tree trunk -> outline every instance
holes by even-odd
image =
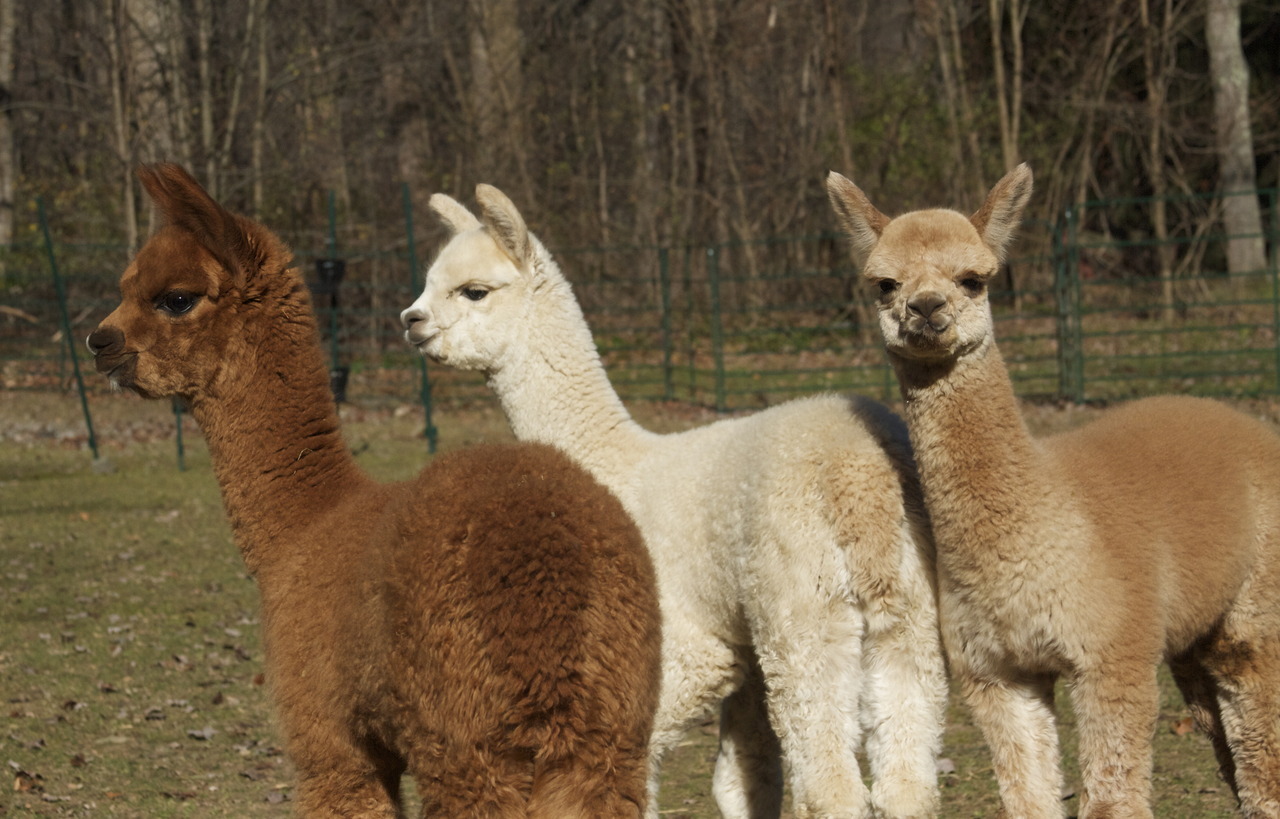
[[[1241,0],[1207,0],[1206,37],[1210,60],[1221,190],[1223,197],[1223,226],[1228,237],[1226,248],[1228,272],[1233,275],[1264,270],[1266,266],[1261,214],[1257,197],[1253,142],[1248,103],[1249,74],[1241,43],[1240,14]]]
[[[1165,159],[1165,120],[1169,73],[1165,68],[1175,44],[1168,41],[1172,14],[1171,0],[1165,0],[1160,21],[1153,20],[1147,0],[1140,0],[1140,17],[1143,30],[1143,58],[1147,100],[1147,132],[1146,161],[1152,199],[1151,217],[1158,263],[1158,275],[1161,286],[1161,313],[1164,321],[1171,322],[1175,317],[1173,270],[1174,266],[1173,249],[1169,242],[1167,218],[1167,182],[1164,169]]]
[[[14,201],[17,172],[13,120],[14,49],[16,22],[15,7],[17,0],[0,0],[0,246],[9,245],[13,239],[14,217]],[[3,275],[3,267],[0,265],[0,279]]]
[[[480,159],[477,170],[500,187],[518,183],[523,208],[532,208],[536,198],[528,167],[527,134],[523,114],[522,34],[518,22],[519,3],[515,0],[470,0],[470,53],[471,85],[470,89],[476,141]]]

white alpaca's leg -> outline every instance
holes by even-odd
[[[1017,683],[970,674],[962,659],[953,659],[953,672],[960,684],[962,695],[990,749],[1003,807],[1003,815],[1013,819],[1059,819],[1063,815],[1061,774],[1053,702],[1053,679],[1046,678]]]
[[[860,819],[870,814],[869,794],[860,774],[856,753],[860,740],[858,709],[862,683],[861,652],[865,624],[861,613],[846,600],[806,590],[805,600],[791,599],[771,610],[755,638],[769,693],[769,710],[789,768],[794,812],[797,818]],[[804,584],[796,583],[791,591],[805,588]]]
[[[721,710],[719,746],[713,781],[713,794],[721,815],[727,819],[775,819],[782,813],[783,781],[780,743],[769,721],[764,680],[758,664],[752,656],[746,666],[746,674],[742,686],[722,702]]]
[[[673,614],[668,614],[663,626],[662,686],[649,749],[649,801],[647,815],[652,819],[659,816],[659,789],[662,761],[666,754],[679,743],[688,729],[698,720],[710,714],[715,707],[741,684],[742,670],[733,650],[722,641],[705,633]],[[663,606],[664,612],[670,612],[672,607]]]
[[[1145,819],[1152,816],[1150,805],[1151,790],[1152,742],[1159,704],[1159,690],[1156,676],[1157,664],[1153,660],[1122,665],[1110,662],[1105,669],[1090,669],[1079,671],[1069,687],[1077,721],[1082,787],[1079,816],[1112,819]]]
[[[863,666],[866,672],[862,722],[867,731],[866,750],[872,777],[872,801],[879,817],[923,817],[936,815],[939,807],[936,766],[941,744],[948,691],[932,585],[925,569],[914,556],[914,544],[908,542],[899,587],[903,593],[888,612],[876,613],[877,605],[869,605],[868,626]]]

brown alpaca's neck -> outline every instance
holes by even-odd
[[[1032,511],[1044,473],[1038,448],[1026,428],[1004,362],[994,342],[947,365],[926,365],[900,359],[894,359],[905,402],[905,416],[920,473],[921,481],[937,537],[940,560],[947,551],[998,551],[1003,558],[1018,558],[1010,552],[1017,539],[1013,537]]]
[[[250,570],[256,572],[267,563],[294,555],[308,544],[296,534],[332,512],[358,485],[369,482],[354,461],[344,441],[315,327],[308,314],[305,320],[275,323],[275,329],[257,338],[245,338],[245,350],[252,351],[229,362],[218,387],[192,399],[192,411],[206,437],[225,506],[238,545]]]

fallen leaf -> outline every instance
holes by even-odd
[[[1171,726],[1171,732],[1177,736],[1184,736],[1193,732],[1194,728],[1194,720],[1189,716],[1182,719],[1174,721]]]
[[[191,738],[203,741],[209,740],[218,732],[210,726],[206,726],[202,729],[198,730],[190,730],[186,733]]]

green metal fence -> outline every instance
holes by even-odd
[[[1070,209],[1055,223],[1029,222],[1006,271],[991,290],[998,336],[1020,395],[1075,401],[1115,400],[1164,391],[1236,397],[1280,392],[1280,276],[1276,264],[1280,228],[1275,191],[1258,191],[1268,225],[1261,236],[1270,259],[1264,268],[1228,275],[1224,247],[1233,238],[1212,231],[1221,198],[1192,196],[1166,200],[1171,226],[1166,237],[1121,234],[1114,224],[1142,224],[1151,200],[1090,202]],[[624,399],[685,401],[729,411],[764,406],[795,395],[825,390],[854,391],[892,400],[898,392],[881,347],[873,307],[839,236],[825,235],[681,247],[621,247],[555,251],[588,316],[611,377]],[[364,403],[465,403],[493,401],[480,376],[427,365],[403,344],[397,314],[419,294],[422,266],[406,190],[404,235],[374,247],[343,239],[337,213],[324,232],[286,237],[315,286],[321,330],[335,369],[346,373],[346,399]],[[0,385],[5,389],[76,389],[75,364],[89,361],[81,340],[115,304],[117,280],[128,260],[122,246],[49,240],[0,251]],[[319,285],[317,270],[333,258],[345,262],[343,280],[331,291]],[[89,393],[105,391],[101,378],[84,378]]]

